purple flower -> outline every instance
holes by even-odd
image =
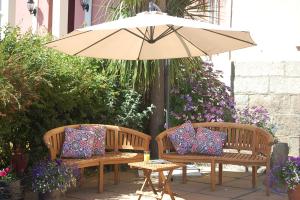
[[[235,108],[235,104],[233,99],[230,95],[230,88],[220,81],[218,80],[221,76],[221,72],[213,70],[212,63],[203,63],[202,66],[193,66],[190,70],[186,70],[192,73],[181,74],[180,79],[178,84],[174,85],[174,88],[171,89],[171,104],[170,108],[175,114],[171,115],[171,125],[177,125],[184,122],[185,119],[189,119],[194,120],[199,122],[204,121],[228,121],[232,120],[236,112]]]

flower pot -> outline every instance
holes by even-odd
[[[23,189],[21,183],[21,181],[20,180],[16,180],[12,182],[9,185],[9,189],[11,194],[11,198],[12,200],[16,200],[23,199],[24,197]]]
[[[297,185],[295,189],[293,190],[288,190],[288,194],[289,200],[299,200],[300,198],[300,185]]]
[[[60,200],[62,196],[62,192],[58,190],[54,190],[54,191],[43,193],[39,193],[39,200]]]
[[[0,199],[5,199],[16,200],[23,199],[24,197],[23,191],[22,189],[21,182],[20,180],[16,180],[9,183],[3,182],[1,180],[0,185]]]
[[[9,184],[3,181],[0,181],[0,199],[10,199],[11,195],[10,193]]]

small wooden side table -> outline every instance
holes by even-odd
[[[169,194],[172,200],[175,200],[174,196],[175,194],[173,192],[169,183],[174,169],[183,167],[186,165],[182,164],[172,163],[167,161],[159,163],[159,162],[152,161],[150,160],[151,161],[139,162],[129,163],[128,165],[132,168],[137,168],[143,170],[145,178],[144,182],[141,188],[141,189],[136,192],[139,196],[138,200],[140,200],[143,195],[146,196],[150,196],[160,200],[162,199],[164,194]],[[159,174],[159,187],[157,190],[154,186],[151,180],[151,173],[153,172],[158,172]],[[146,185],[150,186],[154,194],[152,195],[147,194],[143,191]],[[166,177],[164,176],[163,171],[168,171],[168,173]],[[158,192],[161,191],[160,195],[159,196]]]

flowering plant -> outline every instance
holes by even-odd
[[[72,186],[76,186],[78,171],[76,167],[72,167],[68,166],[58,159],[52,161],[50,160],[44,160],[38,163],[33,167],[32,172],[32,186],[34,191],[43,193],[50,192],[56,190],[63,192],[67,191],[68,188]]]
[[[15,180],[15,176],[11,173],[11,169],[8,167],[5,168],[1,170],[0,171],[0,180],[6,183],[9,183]]]
[[[253,106],[251,107],[246,107],[243,109],[238,109],[237,111],[237,115],[236,122],[246,124],[251,124],[264,129],[268,131],[274,136],[276,129],[275,125],[271,123],[270,115],[266,108],[265,108],[262,106]]]
[[[170,99],[171,121],[172,125],[180,124],[188,120],[197,122],[212,121],[231,121],[235,115],[235,105],[233,97],[230,94],[231,89],[224,84],[224,83],[219,80],[222,76],[222,72],[213,70],[213,64],[205,62],[200,65],[191,67],[186,73],[182,72],[182,76],[178,76],[178,84],[172,87]]]
[[[300,157],[290,157],[284,162],[280,162],[273,166],[270,173],[270,184],[274,189],[274,186],[277,190],[280,189],[286,189],[286,187],[289,189],[295,189],[295,188],[299,183],[300,185]]]

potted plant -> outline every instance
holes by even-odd
[[[300,198],[300,157],[288,157],[288,160],[281,162],[280,162],[272,167],[270,175],[269,174],[270,179],[270,183],[271,187],[277,191],[282,192],[287,192],[290,200],[299,200]]]
[[[43,160],[34,165],[32,171],[32,187],[34,192],[39,192],[39,199],[60,199],[61,195],[67,191],[67,189],[73,186],[76,186],[78,172],[77,168],[73,166],[69,166],[63,163],[59,158],[55,160]]]
[[[21,188],[21,183],[20,181],[12,171],[10,167],[6,167],[6,168],[0,170],[0,199],[21,199],[23,194]]]

